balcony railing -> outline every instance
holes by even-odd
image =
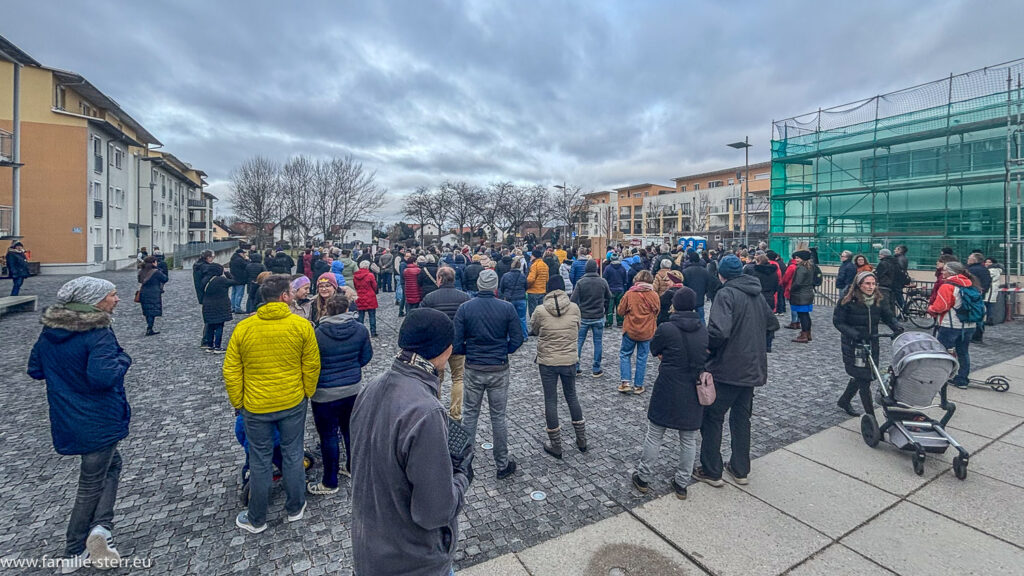
[[[192,207],[203,208],[207,207],[207,203],[206,200],[202,200],[188,199],[187,202],[188,207]]]
[[[190,221],[188,224],[188,228],[191,230],[204,230],[209,228],[206,222],[198,222]]]
[[[0,130],[0,163],[9,162],[13,162],[13,134],[4,130]]]

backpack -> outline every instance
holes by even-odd
[[[819,266],[815,264],[813,267],[813,287],[820,287],[823,283],[823,274]]]
[[[986,309],[981,293],[978,289],[973,287],[959,287],[961,305],[955,309],[958,319],[963,323],[978,323],[983,321]]]

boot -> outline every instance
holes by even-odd
[[[800,323],[798,322],[793,322],[784,326],[787,329],[799,329],[800,327]]]
[[[811,330],[807,330],[806,332],[806,336],[807,342],[811,342],[812,341],[812,337]]]
[[[849,416],[858,416],[861,414],[853,408],[851,404],[852,397],[857,393],[859,386],[855,379],[851,378],[846,389],[837,402],[837,406],[846,412]]]
[[[145,336],[150,336],[159,334],[159,332],[154,330],[152,329],[154,328],[147,328],[147,330],[145,334]]]
[[[580,452],[586,452],[588,448],[585,432],[586,425],[584,420],[572,422],[576,437],[576,443]]]
[[[562,459],[562,443],[560,433],[560,427],[553,429],[546,429],[547,434],[549,439],[549,443],[543,445],[544,451],[558,459]]]
[[[809,343],[809,333],[805,331],[801,331],[799,335],[791,341],[799,343]]]

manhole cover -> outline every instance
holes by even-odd
[[[627,573],[625,569],[617,567],[614,567],[609,570],[608,575],[611,576],[627,576]]]
[[[489,442],[486,442],[481,445],[481,447],[486,450],[490,450],[493,449],[493,444]]]
[[[535,501],[544,501],[546,498],[546,493],[542,491],[533,491],[530,495],[531,499]]]

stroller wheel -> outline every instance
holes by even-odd
[[[953,470],[955,475],[957,479],[962,480],[966,478],[967,474],[968,460],[963,458],[960,456],[956,456],[953,460]]]
[[[1005,377],[1001,376],[993,376],[988,378],[984,383],[991,387],[994,391],[1004,392],[1008,391],[1009,387],[1009,381]]]
[[[913,468],[916,475],[921,476],[924,474],[925,453],[921,452],[916,452],[912,459]]]
[[[250,486],[248,480],[247,480],[242,484],[239,496],[241,504],[244,508],[248,506],[250,491]]]
[[[864,414],[861,418],[861,430],[863,439],[868,446],[873,448],[877,446],[881,438],[881,434],[874,415],[870,414]]]
[[[304,451],[303,464],[304,470],[308,470],[314,466],[316,462],[316,458],[312,453],[308,451]]]

